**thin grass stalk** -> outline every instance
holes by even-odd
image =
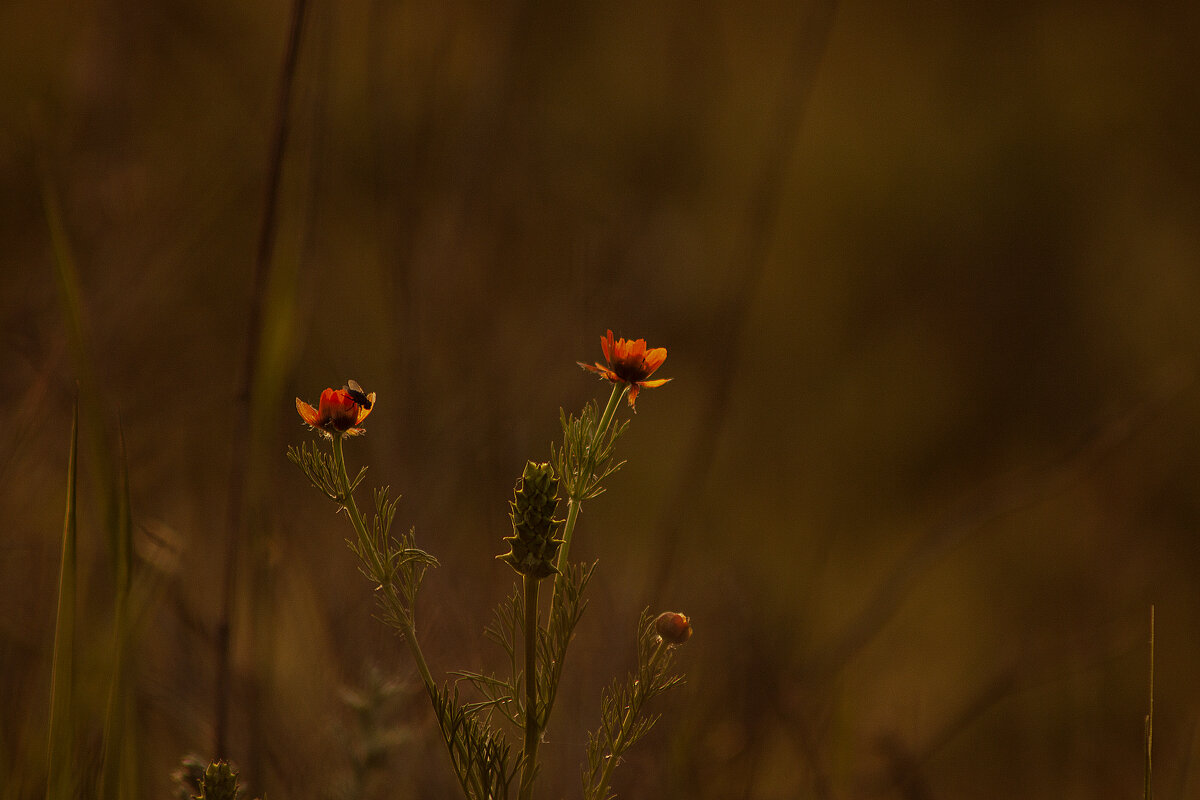
[[[1150,608],[1149,639],[1149,667],[1148,690],[1148,712],[1145,718],[1144,758],[1144,800],[1152,800],[1152,756],[1154,701],[1154,650],[1155,646],[1154,617],[1154,608],[1152,604]]]
[[[42,191],[43,209],[53,253],[53,270],[73,365],[78,381],[77,403],[87,424],[88,443],[92,453],[92,469],[95,476],[95,498],[105,530],[112,534],[116,523],[116,484],[110,457],[112,450],[103,421],[100,385],[86,335],[87,325],[78,270],[58,199],[45,160],[39,159],[42,176]],[[110,539],[110,553],[115,552],[114,542]]]
[[[130,596],[132,581],[132,527],[127,454],[122,430],[118,438],[120,455],[119,474],[120,492],[117,511],[117,529],[113,538],[116,543],[114,585],[113,662],[105,718],[102,751],[99,796],[105,800],[129,800],[133,797],[136,767],[132,763],[133,737],[129,735],[128,726],[131,717],[129,710],[128,650],[130,643]]]
[[[76,493],[79,403],[76,398],[73,414],[69,453],[65,515],[63,528],[58,603],[52,663],[47,759],[47,800],[72,800],[78,782],[74,770],[74,664],[75,612],[77,588]]]
[[[125,642],[128,637],[128,599],[130,582],[131,530],[128,515],[128,477],[123,460],[119,476],[113,468],[111,439],[106,431],[101,390],[86,334],[87,327],[78,270],[67,233],[57,195],[43,159],[41,165],[43,206],[53,252],[54,273],[68,341],[80,386],[76,400],[75,445],[77,451],[78,423],[81,407],[93,457],[94,490],[103,528],[106,532],[115,590],[114,617],[113,675],[105,717],[105,736],[102,746],[99,792],[101,797],[115,797],[121,783],[119,762],[130,737],[125,736],[124,725],[129,716],[121,711],[127,704],[123,674],[125,669]],[[124,458],[124,442],[122,437],[117,448]]]

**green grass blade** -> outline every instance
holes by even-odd
[[[47,799],[55,800],[72,798],[77,784],[73,768],[74,727],[73,712],[75,613],[77,585],[76,562],[76,490],[78,427],[78,399],[75,405],[70,443],[65,515],[63,531],[58,606],[53,653],[47,762]]]
[[[83,370],[79,375],[86,392],[94,388],[95,380],[88,367],[90,363],[86,353],[82,304],[79,278],[57,197],[49,177],[47,173],[43,177],[42,195],[44,212],[53,253],[54,274],[63,310],[64,320],[67,326],[67,339],[76,368]]]
[[[136,769],[133,753],[134,738],[127,729],[131,721],[128,670],[131,635],[130,600],[133,573],[132,554],[132,528],[127,456],[123,434],[119,429],[119,490],[116,529],[112,538],[114,545],[114,614],[111,676],[105,718],[100,781],[100,797],[104,800],[128,800],[133,797]]]
[[[110,549],[116,550],[112,537],[116,524],[116,481],[111,461],[112,443],[106,432],[103,396],[88,342],[88,328],[79,273],[59,202],[47,166],[41,166],[43,208],[53,253],[53,271],[73,365],[77,376],[79,388],[77,400],[87,434],[86,446],[90,448],[92,469],[95,476],[96,501],[104,528],[110,535]]]

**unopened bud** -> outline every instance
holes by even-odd
[[[654,625],[656,633],[665,642],[672,645],[681,645],[687,641],[692,634],[693,630],[688,617],[680,612],[663,612],[655,620]]]

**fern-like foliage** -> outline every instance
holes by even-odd
[[[458,678],[471,684],[484,699],[467,707],[473,711],[496,711],[516,728],[522,728],[524,724],[522,697],[523,675],[520,644],[523,640],[524,618],[524,603],[522,587],[518,584],[513,593],[505,598],[493,611],[493,617],[484,630],[485,636],[500,646],[506,657],[507,677],[500,677],[493,673],[481,673],[470,671],[458,671],[454,673]]]
[[[609,800],[615,796],[610,789],[611,773],[625,753],[653,727],[661,715],[646,712],[646,704],[655,697],[683,682],[683,676],[670,671],[674,647],[664,642],[654,629],[653,618],[647,610],[642,612],[639,622],[638,651],[638,669],[624,681],[616,680],[602,693],[600,727],[589,735],[586,751],[587,765],[583,771],[583,800]]]
[[[453,768],[466,797],[472,800],[506,800],[509,796],[510,786],[515,776],[517,765],[512,763],[510,744],[474,710],[461,703],[457,687],[433,688],[430,694],[434,711],[450,756]]]
[[[563,671],[567,649],[587,604],[584,594],[587,585],[596,567],[596,561],[589,565],[580,563],[568,564],[560,578],[560,593],[551,611],[549,623],[545,629],[539,630],[538,647],[539,660],[538,693],[540,700],[539,718],[541,727],[545,728],[553,708]]]
[[[382,620],[405,635],[415,627],[415,609],[416,597],[426,570],[440,564],[434,556],[416,547],[414,530],[395,538],[389,534],[400,498],[390,499],[389,488],[385,486],[374,490],[374,517],[360,537],[347,540],[349,547],[359,558],[361,572],[375,585],[382,610]],[[335,456],[319,448],[316,444],[303,443],[300,447],[289,446],[287,453],[289,459],[298,466],[314,486],[349,514],[355,490],[365,477],[367,467],[362,467],[347,487],[343,485]]]
[[[348,498],[340,487],[339,473],[333,456],[319,448],[316,443],[305,442],[300,447],[288,446],[287,457],[300,468],[314,486],[332,500],[344,507]],[[352,494],[364,478],[367,470],[364,465],[350,483],[349,489]]]
[[[581,502],[595,498],[605,491],[602,485],[603,480],[621,468],[625,462],[613,462],[613,456],[616,442],[629,425],[629,420],[610,425],[607,431],[597,434],[600,418],[598,407],[594,400],[585,405],[579,417],[569,415],[560,408],[560,422],[563,432],[563,445],[558,449],[551,443],[551,461],[559,478],[563,482],[572,501]]]
[[[469,712],[495,711],[519,730],[525,726],[524,687],[525,676],[522,669],[521,649],[524,638],[524,599],[521,587],[517,586],[512,594],[499,604],[493,613],[493,619],[485,628],[485,635],[502,649],[506,657],[507,677],[500,677],[493,673],[458,671],[452,674],[472,685],[484,699],[464,706]],[[584,591],[597,565],[570,564],[562,578],[564,587],[561,602],[552,609],[548,626],[537,630],[537,669],[538,697],[537,720],[540,729],[545,729],[552,711],[563,670],[567,649],[586,606]]]
[[[364,541],[347,540],[348,546],[359,558],[361,571],[376,587],[384,622],[402,633],[415,629],[415,607],[417,595],[427,569],[439,566],[438,560],[431,554],[415,546],[415,532],[412,528],[406,533],[394,537],[389,533],[400,498],[390,499],[388,486],[374,491],[375,513],[368,531],[368,538]]]

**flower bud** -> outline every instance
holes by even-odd
[[[655,620],[654,625],[656,633],[665,642],[672,645],[682,645],[691,637],[693,630],[688,617],[680,612],[663,612]]]
[[[510,513],[514,534],[504,539],[511,551],[498,557],[520,574],[540,579],[558,572],[555,563],[561,542],[555,535],[560,521],[552,518],[558,502],[559,481],[555,478],[551,464],[528,462],[515,489]]]
[[[236,800],[239,793],[237,774],[226,761],[218,761],[210,764],[205,771],[202,784],[201,797],[216,800]]]

